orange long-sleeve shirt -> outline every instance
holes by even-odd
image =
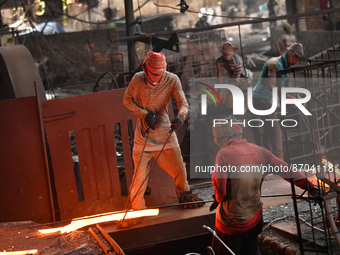
[[[159,85],[155,86],[148,83],[143,72],[139,72],[134,75],[125,93],[123,101],[124,105],[134,114],[138,117],[134,140],[134,149],[142,150],[144,145],[147,133],[145,122],[145,117],[149,111],[153,112],[156,116],[158,122],[155,127],[155,130],[150,129],[149,137],[145,149],[147,151],[152,151],[161,150],[167,138],[168,138],[171,124],[168,114],[168,105],[172,97],[174,97],[179,110],[178,115],[182,116],[184,121],[186,119],[189,107],[186,99],[178,76],[169,72],[165,72],[163,82]],[[164,149],[179,147],[176,134],[173,132]]]

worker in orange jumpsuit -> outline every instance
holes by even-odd
[[[178,129],[187,117],[188,111],[188,104],[182,89],[181,83],[177,75],[171,73],[166,70],[167,65],[165,56],[161,53],[149,52],[142,66],[144,71],[136,73],[130,82],[128,87],[125,93],[123,103],[130,111],[138,117],[134,140],[133,159],[135,168],[130,196],[131,205],[132,209],[142,209],[146,208],[144,194],[147,187],[147,182],[150,170],[150,159],[159,157],[157,162],[161,168],[171,176],[174,182],[179,202],[203,201],[195,194],[191,193],[187,178],[186,168],[181,153],[180,147],[175,132],[169,132]],[[171,123],[168,114],[168,106],[172,96],[174,97],[179,110],[175,119]],[[205,203],[199,203],[190,207],[196,207],[201,206]]]

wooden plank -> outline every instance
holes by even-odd
[[[108,255],[109,251],[111,251],[111,249],[105,244],[104,243],[102,240],[102,238],[98,237],[100,236],[96,234],[94,230],[90,227],[88,230],[97,241],[100,246],[103,250],[106,255]]]

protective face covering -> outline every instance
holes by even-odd
[[[149,52],[142,65],[145,75],[149,83],[153,85],[158,85],[162,83],[166,69],[167,63],[166,65],[166,60],[164,54],[160,53],[153,52]]]

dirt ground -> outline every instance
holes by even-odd
[[[47,228],[45,226],[31,222],[12,222],[10,223],[0,223],[0,251],[23,251],[37,249],[39,254],[60,255],[75,255],[96,254],[101,255],[105,254],[97,242],[87,230],[74,231],[66,234],[41,234],[37,231],[42,227]]]

